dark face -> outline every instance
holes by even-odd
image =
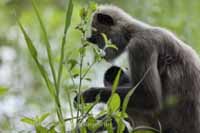
[[[98,13],[93,16],[92,27],[92,28],[96,30],[93,30],[91,36],[87,38],[88,41],[92,43],[97,45],[99,48],[104,50],[105,52],[105,57],[104,57],[107,61],[111,61],[119,55],[121,54],[125,47],[128,42],[128,38],[126,38],[126,34],[125,30],[117,24],[111,16],[105,14],[99,13]],[[118,49],[110,48],[111,47],[105,48],[106,44],[104,39],[102,35],[103,32],[111,42],[111,43],[115,45]]]
[[[105,46],[105,42],[102,35],[100,33],[96,31],[92,31],[92,32],[91,36],[87,38],[87,41],[91,42],[91,43],[95,44],[101,49],[103,49]]]
[[[106,34],[105,32],[107,31],[104,29],[107,29],[111,27],[112,26],[114,26],[114,22],[112,18],[109,16],[104,14],[98,13],[97,15],[96,13],[93,17],[92,28],[93,29],[92,32],[91,36],[87,39],[88,41],[92,43],[97,44],[97,46],[101,49],[103,49],[104,48],[106,44],[105,45],[105,41],[102,35],[102,33]],[[108,35],[107,36],[108,38]]]

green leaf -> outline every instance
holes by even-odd
[[[79,14],[82,19],[86,17],[87,15],[87,10],[85,8],[81,8]]]
[[[112,48],[116,50],[117,50],[119,49],[115,46],[117,45],[112,44],[108,44],[107,43],[106,48]]]
[[[73,8],[73,4],[72,0],[69,0],[68,2],[66,14],[65,23],[64,33],[63,33],[61,45],[60,59],[58,73],[57,79],[56,90],[58,96],[60,91],[60,84],[62,77],[63,69],[63,65],[65,54],[65,50],[66,38],[68,29],[71,23],[71,19]],[[57,113],[61,126],[62,133],[63,132],[65,132],[65,124],[64,119],[62,113],[61,107],[60,106],[60,102],[58,97],[56,97],[57,109],[58,110]]]
[[[25,39],[30,52],[33,58],[37,58],[37,53],[36,49],[33,44],[31,39],[30,38],[27,34],[22,25],[20,22],[18,22],[21,30],[23,34]]]
[[[79,74],[77,73],[73,75],[73,78],[75,78],[79,76]]]
[[[93,81],[92,80],[91,78],[85,78],[85,80],[89,81]]]
[[[109,41],[108,39],[106,35],[107,34],[101,33],[101,35],[103,38],[105,42],[106,46],[104,49],[108,48],[112,48],[116,50],[118,50],[117,46],[111,43],[110,39]]]
[[[72,12],[73,10],[73,5],[72,0],[69,0],[66,13],[65,24],[64,32],[63,34],[61,46],[61,51],[60,60],[58,73],[57,82],[57,87],[56,85],[57,90],[57,92],[60,86],[60,81],[62,77],[63,64],[65,52],[65,49],[66,37],[68,29],[71,23]]]
[[[118,86],[119,81],[121,73],[121,68],[118,72],[116,77],[115,78],[112,88],[112,92],[113,94],[116,90]]]
[[[146,72],[145,72],[143,76],[140,80],[128,93],[124,99],[122,106],[122,117],[125,117],[125,113],[127,108],[128,103],[130,99],[130,98],[134,92],[135,90],[141,83],[144,79],[148,73],[150,71],[151,67],[149,67]]]
[[[123,118],[126,111],[127,106],[130,99],[130,98],[134,92],[135,91],[135,87],[131,89],[126,96],[123,102],[122,107],[122,116]]]
[[[115,92],[118,86],[119,80],[121,74],[121,70],[119,70],[116,77],[115,78],[114,83],[112,87],[112,92],[111,96],[108,101],[107,103],[110,114],[111,113],[117,110],[119,107],[121,103],[119,95],[116,93]]]
[[[95,118],[91,116],[89,116],[87,120],[87,126],[91,131],[95,131],[96,129],[95,125],[97,122]]]
[[[104,41],[106,44],[107,46],[108,42],[108,39],[106,35],[107,34],[101,33],[102,38],[103,36]]]
[[[122,118],[119,116],[115,116],[114,118],[117,123],[118,127],[117,125],[117,129],[118,133],[123,133],[124,129],[125,129],[125,125]]]
[[[93,49],[94,57],[94,61],[100,61],[102,57],[98,49],[94,48]]]
[[[79,48],[80,55],[81,55],[85,56],[86,50],[86,48],[84,47],[80,47],[82,48]]]
[[[23,33],[24,37],[26,41],[26,43],[30,52],[32,56],[32,57],[36,63],[38,68],[39,68],[40,72],[44,79],[46,83],[50,93],[53,98],[55,97],[55,91],[53,86],[51,82],[48,77],[48,75],[43,66],[42,66],[37,58],[37,53],[36,49],[33,44],[30,38],[24,29],[20,22],[18,22],[21,30]]]
[[[34,128],[36,128],[36,132],[39,133],[48,133],[48,129],[40,125],[39,125]]]
[[[49,130],[48,133],[56,133],[55,129],[53,128]]]
[[[21,121],[30,125],[34,125],[35,124],[35,120],[31,118],[25,117],[21,119]]]
[[[80,128],[81,132],[82,133],[87,133],[87,130],[85,126],[83,126]]]
[[[92,12],[93,12],[97,10],[97,3],[96,3],[92,1],[91,3],[90,1],[89,8]]]
[[[51,113],[46,113],[42,115],[39,119],[39,121],[40,123],[44,121],[50,114]]]
[[[40,71],[40,72],[44,79],[47,85],[49,91],[52,97],[55,98],[56,94],[54,87],[51,81],[49,80],[48,75],[46,71],[42,65],[36,60],[36,62]]]
[[[110,118],[104,123],[104,127],[105,126],[107,131],[109,132],[107,133],[113,133],[112,119]]]
[[[120,106],[121,103],[120,96],[116,93],[115,92],[109,100],[108,104],[108,108],[109,108],[111,112],[114,112],[118,110]]]
[[[65,23],[65,33],[66,33],[71,23],[71,19],[74,5],[73,4],[72,0],[69,0],[67,11]]]
[[[70,65],[70,69],[68,70],[72,70],[78,63],[76,60],[72,59],[70,59],[70,61],[69,59],[67,63]]]
[[[6,92],[7,94],[8,88],[1,86],[0,87],[0,95],[4,95]]]
[[[52,61],[53,61],[52,57],[52,53],[51,50],[52,52],[51,48],[48,38],[47,33],[45,27],[41,18],[41,16],[35,2],[35,0],[32,0],[32,4],[37,17],[39,21],[40,27],[41,27],[45,42],[46,46],[47,53],[48,57],[49,63],[51,70],[54,80],[54,81],[56,85],[56,76],[53,63]]]

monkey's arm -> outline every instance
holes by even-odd
[[[152,101],[152,95],[147,90],[143,89],[136,89],[132,96],[131,97],[128,106],[131,107],[135,108],[144,109],[150,110],[155,108],[155,104],[156,105],[154,101]],[[99,95],[100,95],[100,102],[106,103],[110,97],[112,92],[112,90],[111,88],[107,88],[103,87],[102,88],[94,87],[84,91],[81,95],[85,103],[90,103],[95,101],[98,94]],[[116,93],[118,93],[120,97],[121,101],[122,104],[123,102],[125,97],[132,88],[130,86],[129,88],[125,87],[119,87],[121,88],[117,88]],[[76,96],[74,100],[75,102],[76,104],[78,100],[78,96]]]
[[[156,39],[146,36],[141,35],[137,38],[135,38],[130,41],[128,46],[129,56],[129,60],[131,71],[132,85],[135,86],[142,78],[146,72],[148,72],[147,73],[144,78],[140,85],[138,86],[136,90],[138,91],[149,92],[149,94],[147,94],[152,96],[150,100],[146,97],[140,97],[140,99],[142,99],[148,103],[148,102],[152,101],[156,107],[156,109],[161,109],[162,103],[162,92],[160,76],[157,67],[158,54],[157,50],[156,43],[158,43]]]

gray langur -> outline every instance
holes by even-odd
[[[198,56],[194,50],[176,37],[174,34],[163,28],[151,26],[135,19],[117,7],[113,6],[100,6],[96,12],[94,12],[91,25],[93,29],[91,37],[88,38],[88,41],[92,42],[105,51],[105,60],[110,61],[114,60],[123,52],[128,52],[128,56],[127,61],[129,62],[130,76],[131,79],[130,86],[122,87],[119,86],[116,91],[119,95],[122,101],[126,95],[142,78],[147,71],[146,75],[131,97],[126,111],[131,119],[134,121],[134,126],[145,125],[158,128],[157,121],[160,121],[163,133],[200,133],[199,111],[200,73],[200,61]],[[107,102],[111,94],[111,87],[93,87],[81,93],[81,95],[86,103],[95,101],[95,97],[100,93],[100,102]],[[105,42],[101,34],[104,33],[107,37],[118,49],[118,50],[109,47],[105,48]],[[77,96],[74,100],[77,101]]]

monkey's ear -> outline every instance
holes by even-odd
[[[112,17],[108,15],[100,13],[97,14],[97,19],[99,23],[110,26],[114,25],[114,21]]]

